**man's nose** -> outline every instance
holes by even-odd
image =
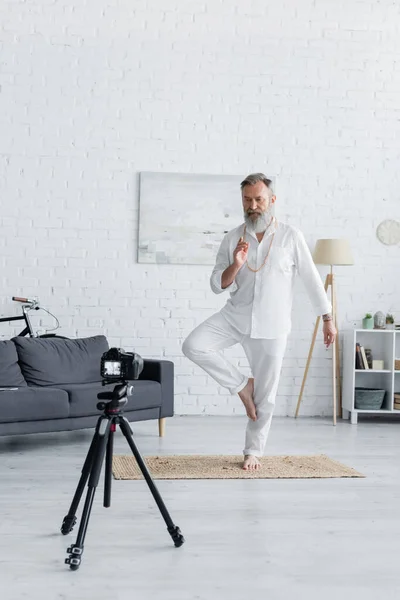
[[[257,203],[255,199],[254,199],[250,201],[252,202],[251,203],[250,207],[253,211],[254,210],[257,208]]]

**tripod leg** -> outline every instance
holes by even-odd
[[[318,316],[316,322],[309,351],[306,367],[304,373],[300,392],[297,404],[295,415],[296,419],[298,416],[301,402],[307,378],[308,373],[315,344],[316,338],[318,331],[320,320],[320,316]]]
[[[115,422],[111,422],[110,431],[108,441],[106,453],[105,468],[105,477],[104,496],[103,507],[110,507],[111,503],[111,496],[112,474],[112,467],[113,447],[114,435],[116,428]]]
[[[311,361],[315,343],[321,316],[318,316],[315,326],[313,334],[310,348],[301,387],[296,409],[295,416],[297,418],[299,411],[306,382],[308,372]],[[331,286],[332,277],[329,273],[326,277],[324,288],[326,293],[330,284]]]
[[[97,425],[92,441],[83,466],[80,479],[74,496],[68,513],[64,518],[61,528],[62,535],[67,535],[73,528],[76,523],[76,514],[87,480],[88,480],[92,463],[96,445],[99,438],[98,434],[101,418],[100,418]]]
[[[83,552],[85,538],[95,493],[96,491],[107,446],[110,430],[111,421],[108,419],[103,419],[99,427],[98,434],[98,442],[95,449],[88,484],[88,489],[80,523],[76,543],[67,549],[67,553],[71,556],[64,560],[66,564],[69,564],[72,570],[77,570],[80,565]]]
[[[176,547],[180,547],[185,541],[179,527],[174,524],[159,492],[153,481],[149,472],[134,442],[130,425],[126,418],[122,417],[119,421],[120,428],[128,443],[143,475],[147,483],[167,526],[168,531],[172,538]]]

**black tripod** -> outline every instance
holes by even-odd
[[[129,422],[123,415],[122,407],[127,403],[127,397],[131,390],[127,383],[123,382],[115,386],[113,392],[103,392],[98,394],[98,398],[111,401],[98,403],[96,407],[104,412],[99,418],[93,438],[85,461],[82,469],[82,473],[68,513],[64,518],[61,528],[62,534],[66,535],[72,530],[77,521],[76,513],[87,481],[88,488],[76,542],[66,550],[69,556],[64,562],[73,570],[77,570],[81,562],[86,534],[93,502],[105,455],[104,507],[110,507],[111,499],[112,466],[113,446],[113,437],[118,424],[129,445],[141,471],[159,508],[176,547],[180,547],[185,541],[180,529],[173,522],[142,458],[134,442]]]

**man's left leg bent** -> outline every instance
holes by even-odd
[[[257,421],[249,420],[246,429],[244,454],[246,458],[244,467],[253,468],[257,466],[258,460],[251,457],[259,457],[263,455],[272,419],[283,360],[287,342],[287,336],[275,339],[257,339],[246,337],[242,342],[254,379],[254,401],[257,413]]]

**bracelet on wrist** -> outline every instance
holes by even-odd
[[[328,314],[323,315],[322,318],[324,322],[331,321],[332,319],[332,315],[328,313]]]

